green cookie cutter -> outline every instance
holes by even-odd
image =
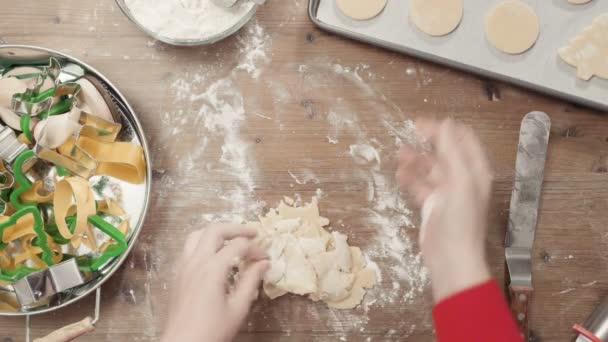
[[[127,248],[127,242],[124,234],[111,224],[107,222],[99,215],[92,215],[88,217],[88,222],[112,238],[116,243],[109,246],[107,248],[99,257],[92,259],[91,265],[81,265],[81,270],[86,271],[96,271],[110,259],[121,255]]]
[[[21,194],[32,188],[32,184],[26,176],[23,171],[23,164],[29,159],[36,156],[32,150],[25,150],[18,155],[13,165],[13,172],[14,178],[18,185],[9,195],[10,202],[13,207],[18,210],[23,208],[29,206],[35,205],[35,203],[23,203],[20,198]]]
[[[41,260],[49,266],[55,265],[52,259],[53,253],[47,244],[47,238],[43,224],[43,220],[38,208],[35,206],[26,206],[13,214],[7,221],[0,223],[0,236],[2,236],[5,228],[16,224],[18,219],[28,214],[32,214],[34,221],[33,227],[37,236],[35,244],[42,250]],[[0,281],[13,282],[33,272],[38,271],[39,270],[22,265],[18,265],[15,270],[10,270],[0,269]],[[0,250],[5,248],[8,245],[4,243],[0,243]]]

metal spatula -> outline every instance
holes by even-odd
[[[548,143],[550,133],[551,121],[547,114],[540,112],[531,112],[526,115],[522,122],[515,168],[515,175],[509,213],[508,229],[506,234],[505,249],[506,260],[509,279],[509,294],[511,307],[524,341],[528,341],[529,334],[528,323],[528,310],[530,298],[533,293],[531,259],[541,197]]]

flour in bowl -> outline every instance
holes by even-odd
[[[177,40],[201,40],[213,38],[229,30],[246,17],[253,7],[254,3],[246,1],[241,2],[230,8],[219,7],[211,0],[124,0],[131,14],[142,26],[155,33],[166,38]]]

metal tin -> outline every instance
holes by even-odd
[[[71,62],[79,65],[85,70],[86,74],[98,80],[108,92],[110,97],[121,113],[121,122],[123,126],[119,140],[128,140],[139,143],[143,149],[147,168],[145,183],[140,185],[135,185],[113,179],[111,180],[114,185],[120,188],[123,198],[128,198],[129,205],[122,208],[132,217],[132,225],[130,234],[127,238],[128,246],[127,251],[120,256],[109,261],[83,285],[59,294],[51,299],[46,305],[18,312],[0,312],[0,316],[29,316],[47,313],[70,305],[99,289],[101,285],[111,277],[125,260],[132,249],[141,231],[148,208],[151,190],[151,177],[150,154],[141,124],[137,118],[134,111],[120,91],[102,74],[89,65],[75,58],[57,51],[41,47],[24,45],[0,45],[0,68],[9,64],[42,64],[52,56],[64,63]]]
[[[225,31],[213,36],[208,37],[204,39],[174,39],[160,35],[148,29],[137,20],[136,20],[123,0],[115,0],[118,6],[127,17],[137,26],[148,35],[155,39],[159,40],[168,44],[178,46],[198,46],[209,45],[222,40],[232,35],[242,28],[253,16],[256,13],[258,5],[254,5],[248,13],[232,27]]]
[[[554,1],[526,1],[535,8],[542,24],[541,35],[533,48],[519,55],[509,55],[496,51],[485,39],[483,19],[490,8],[500,0],[482,1],[465,1],[464,17],[458,28],[451,34],[440,37],[429,37],[408,23],[408,1],[389,1],[383,13],[370,20],[358,21],[342,15],[335,4],[335,0],[309,0],[308,14],[312,22],[322,29],[335,34],[468,72],[510,83],[549,95],[578,103],[604,111],[608,111],[608,81],[596,76],[587,82],[576,78],[576,69],[561,61],[556,51],[584,30],[596,16],[608,10],[608,1],[594,1],[585,5],[575,5],[565,2],[558,4]]]

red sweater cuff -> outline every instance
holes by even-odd
[[[461,341],[486,341],[509,342],[519,342],[523,341],[516,325],[512,318],[510,311],[503,295],[496,281],[492,280],[462,291],[439,302],[433,309],[433,315],[438,342]]]

